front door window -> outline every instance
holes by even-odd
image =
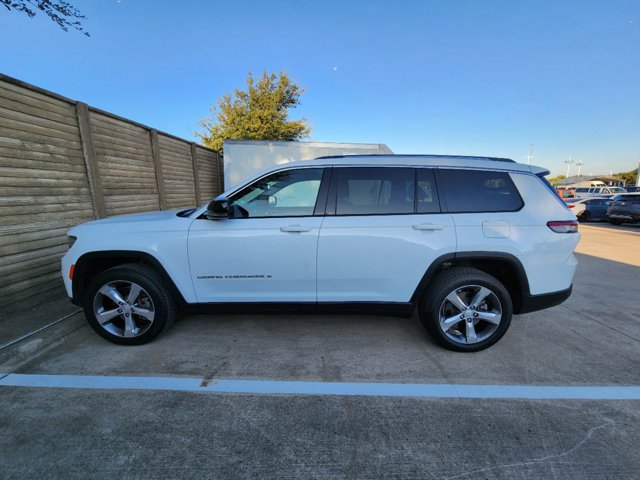
[[[256,181],[233,196],[229,201],[229,210],[232,218],[288,217],[309,216],[313,215],[323,172],[322,168],[303,168],[276,172]]]

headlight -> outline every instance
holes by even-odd
[[[77,237],[68,235],[70,236],[66,237],[68,238],[68,247],[71,248],[74,244],[77,239]]]

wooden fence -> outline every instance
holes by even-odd
[[[67,249],[66,231],[72,226],[93,219],[119,214],[194,206],[219,194],[223,188],[222,159],[213,151],[193,143],[0,74],[0,309],[18,303],[28,305],[62,292],[59,260]]]

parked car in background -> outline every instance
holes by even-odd
[[[574,193],[572,189],[558,188],[557,187],[556,192],[563,200],[567,199],[571,199],[575,197]]]
[[[599,197],[595,198],[591,198],[575,199],[571,202],[566,202],[568,206],[580,222],[607,220],[607,214],[608,202],[611,200],[607,197]]]
[[[640,192],[640,186],[628,186],[624,188],[626,189],[628,193],[631,193]]]
[[[640,222],[640,193],[626,193],[617,195],[608,201],[607,218],[611,224],[618,225],[627,222],[633,223]]]
[[[575,188],[574,192],[575,198],[583,198],[596,197],[611,196],[623,193],[628,193],[625,189],[621,187],[607,186],[598,186],[596,187],[579,187]]]

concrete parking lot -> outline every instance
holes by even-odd
[[[77,315],[66,320],[67,330],[60,342],[43,349],[24,340],[19,360],[5,357],[0,373],[0,438],[0,476],[7,478],[456,478],[620,478],[637,479],[640,468],[640,374],[640,227],[581,224],[583,238],[578,250],[579,264],[572,297],[559,307],[514,318],[510,330],[500,342],[488,350],[473,354],[452,353],[435,345],[416,319],[350,315],[209,315],[186,317],[150,345],[130,348],[117,346],[100,339]],[[238,381],[235,394],[216,391],[226,379]],[[42,383],[37,387],[6,386],[21,379]],[[240,387],[256,388],[255,393],[236,393]],[[389,396],[396,386],[407,395]],[[362,395],[346,394],[363,385]],[[192,380],[196,388],[180,389]],[[278,391],[288,385],[295,393]],[[540,390],[522,387],[550,387]]]

